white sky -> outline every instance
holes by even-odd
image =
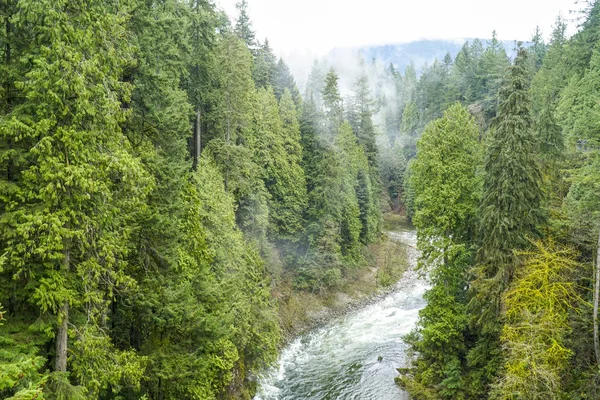
[[[262,42],[266,36],[277,55],[288,55],[292,53],[308,53],[316,55],[323,55],[333,48],[405,42],[424,38],[430,39],[489,38],[495,28],[500,39],[513,40],[529,40],[536,26],[540,26],[545,36],[548,37],[556,17],[560,13],[570,21],[576,17],[568,11],[582,8],[570,0],[360,0],[248,0],[250,17],[258,39]],[[217,4],[231,16],[233,21],[237,15],[235,4],[238,0],[215,0]],[[574,31],[574,20],[569,32]]]

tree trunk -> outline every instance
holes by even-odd
[[[61,372],[67,372],[67,359],[68,319],[69,305],[66,301],[60,309],[59,315],[61,319],[61,323],[58,330],[56,340],[56,359],[55,370]]]
[[[194,137],[194,150],[193,171],[197,170],[199,162],[201,151],[201,111],[202,110],[198,109],[196,115],[196,119]]]
[[[61,372],[67,372],[68,325],[69,319],[69,305],[68,301],[65,301],[59,311],[60,324],[56,336],[56,357],[55,370]],[[63,269],[65,272],[69,270],[70,264],[70,251],[67,243],[65,247],[63,262]]]
[[[599,233],[598,244],[596,261],[595,272],[595,279],[594,302],[593,314],[594,334],[594,348],[597,362],[600,366],[600,343],[598,325],[598,310],[599,306],[600,284],[600,235]]]

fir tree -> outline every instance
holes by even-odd
[[[365,154],[368,156],[371,167],[375,167],[377,150],[376,146],[375,127],[372,119],[374,110],[375,102],[372,100],[367,76],[363,72],[355,82],[354,87],[354,93],[347,110],[349,117],[348,119],[359,142],[363,147]]]
[[[277,60],[269,45],[268,39],[265,39],[264,43],[258,47],[254,63],[253,76],[255,83],[258,88],[267,88],[274,84],[277,66]]]
[[[3,180],[3,214],[0,222],[5,266],[12,277],[25,289],[17,293],[20,304],[31,303],[35,314],[42,317],[44,329],[54,337],[55,355],[50,361],[57,373],[53,379],[56,385],[68,386],[67,371],[93,396],[110,386],[138,386],[143,370],[143,360],[135,353],[116,349],[102,327],[115,291],[130,291],[134,283],[127,273],[127,244],[136,227],[133,221],[144,205],[144,200],[152,181],[137,158],[132,156],[128,142],[120,128],[126,117],[119,99],[129,99],[131,87],[119,80],[131,59],[131,47],[119,38],[126,34],[127,9],[119,10],[115,3],[97,1],[73,4],[63,1],[23,1],[15,15],[15,31],[29,32],[31,40],[18,56],[33,60],[27,72],[22,74],[15,85],[19,97],[27,100],[11,108],[1,121],[4,140],[19,148],[25,158],[18,177],[8,187]],[[14,151],[10,147],[2,149],[2,160],[9,160]],[[102,344],[98,348],[87,342],[91,335]],[[47,23],[34,24],[42,17]],[[93,361],[97,369],[86,367]]]
[[[477,257],[479,266],[475,272],[476,279],[473,283],[473,296],[468,307],[474,316],[473,321],[479,332],[476,346],[469,354],[473,383],[480,391],[484,391],[487,384],[491,383],[498,370],[500,361],[499,336],[501,328],[500,302],[502,293],[512,281],[516,264],[513,251],[527,247],[527,239],[537,237],[544,218],[541,208],[542,194],[540,169],[537,163],[535,141],[531,126],[530,105],[527,76],[527,52],[521,47],[513,66],[508,69],[507,84],[500,89],[498,113],[490,132],[485,155],[483,196],[479,212],[481,244]]]
[[[325,78],[325,83],[321,93],[322,93],[324,112],[327,122],[326,132],[331,144],[331,140],[335,135],[337,130],[343,121],[344,117],[343,106],[343,101],[340,94],[338,84],[339,79],[336,73],[333,69],[330,69]]]
[[[234,30],[237,37],[242,40],[251,51],[254,51],[257,44],[256,41],[255,33],[252,28],[252,26],[248,12],[248,3],[246,0],[242,0],[236,4],[236,8],[239,13]]]
[[[272,81],[273,90],[278,100],[281,100],[282,96],[286,89],[289,91],[298,111],[302,101],[302,99],[298,88],[289,68],[282,58],[279,58]]]

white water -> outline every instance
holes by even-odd
[[[260,377],[258,391],[254,400],[307,400],[346,399],[367,400],[408,399],[407,395],[394,383],[394,377],[398,375],[396,368],[406,366],[406,346],[400,338],[414,329],[419,310],[425,306],[423,295],[428,286],[409,270],[398,284],[398,289],[380,301],[330,323],[294,340],[281,352],[277,366],[267,371]],[[407,228],[397,232],[389,232],[392,238],[413,246],[417,240],[414,230]],[[416,261],[416,251],[410,251],[410,261],[413,266]]]

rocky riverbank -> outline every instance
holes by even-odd
[[[352,276],[346,278],[343,284],[333,290],[320,293],[299,292],[289,289],[279,298],[280,318],[284,340],[284,344],[290,340],[306,332],[380,300],[391,293],[400,290],[418,278],[414,267],[416,255],[416,251],[409,245],[399,242],[396,232],[388,232],[385,239],[380,243],[370,246],[369,251],[372,255],[371,261]]]

